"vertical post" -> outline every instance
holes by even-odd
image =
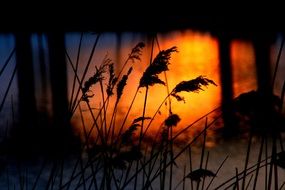
[[[256,122],[258,122],[254,124],[258,126],[256,127],[266,126],[270,126],[272,125],[270,120],[274,119],[272,118],[271,117],[274,112],[274,109],[272,104],[272,100],[273,86],[271,85],[271,81],[270,58],[270,50],[271,40],[269,35],[268,34],[264,35],[261,35],[261,33],[257,33],[253,38],[253,42],[255,51],[256,65],[257,78],[258,90],[258,105],[256,116]]]
[[[52,95],[52,100],[53,120],[55,127],[64,128],[68,126],[69,119],[68,110],[67,86],[67,79],[65,55],[65,49],[64,32],[59,32],[57,33],[48,33],[47,37],[48,37],[49,52],[50,62],[50,75]]]
[[[280,129],[278,129],[278,125],[276,121],[276,117],[273,102],[272,104],[273,87],[271,83],[270,57],[271,35],[265,34],[260,33],[255,36],[253,40],[255,49],[256,61],[257,74],[258,86],[259,102],[257,111],[256,116],[256,127],[263,129],[264,138],[268,138],[267,137],[269,131],[271,133],[272,143],[271,161],[269,169],[268,180],[268,189],[272,188],[273,181],[275,189],[278,189],[278,174],[276,162],[277,146],[278,134]]]
[[[47,99],[47,92],[48,94],[47,87],[48,87],[47,82],[47,71],[46,67],[45,58],[46,54],[45,53],[44,46],[43,41],[44,43],[43,34],[39,33],[37,37],[38,42],[39,54],[39,65],[40,71],[41,89],[41,101],[44,101],[42,102],[41,103],[41,108],[43,112],[47,112],[47,109],[46,105],[48,100]]]
[[[31,128],[35,126],[37,117],[35,93],[34,80],[34,73],[32,57],[31,39],[31,35],[26,32],[22,33],[15,33],[16,41],[16,58],[18,70],[17,73],[18,79],[19,101],[19,120],[21,126],[27,128]]]
[[[270,82],[270,40],[268,36],[266,35],[263,36],[259,34],[256,34],[253,39],[255,52],[256,62],[257,76],[258,88],[259,92],[263,94],[271,93],[272,88]]]
[[[234,114],[233,105],[232,107],[233,92],[232,83],[233,85],[232,77],[231,56],[230,47],[231,49],[231,39],[228,33],[224,33],[219,35],[219,46],[220,68],[221,77],[222,89],[222,106],[224,125],[224,133],[225,137],[230,137],[234,134],[235,134],[237,128],[236,121]]]

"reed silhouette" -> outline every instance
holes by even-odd
[[[191,189],[224,189],[232,187],[246,189],[251,186],[255,189],[259,180],[263,180],[259,175],[262,168],[266,170],[265,181],[265,188],[279,187],[278,168],[284,169],[284,152],[281,134],[284,129],[284,118],[281,111],[283,106],[284,88],[280,96],[272,94],[272,89],[268,89],[262,81],[258,90],[244,93],[233,99],[230,82],[231,74],[227,73],[222,76],[225,85],[223,95],[225,99],[222,105],[179,130],[173,130],[182,121],[178,113],[173,113],[171,101],[188,103],[181,93],[207,93],[207,89],[218,85],[207,76],[202,75],[179,82],[172,90],[168,84],[167,77],[172,54],[179,53],[176,46],[160,50],[154,55],[155,41],[159,48],[158,38],[154,35],[151,41],[150,63],[143,72],[127,110],[124,114],[122,120],[118,119],[119,106],[123,98],[129,97],[125,89],[134,71],[134,65],[141,61],[141,57],[144,52],[145,43],[140,42],[130,50],[119,70],[115,66],[114,61],[108,56],[104,57],[101,64],[92,70],[90,66],[101,34],[95,34],[94,43],[86,63],[79,63],[83,33],[81,33],[77,56],[75,61],[71,59],[64,46],[64,33],[59,34],[49,33],[48,38],[50,53],[50,69],[51,75],[53,115],[52,119],[39,122],[35,103],[33,86],[28,86],[29,92],[23,91],[24,95],[20,95],[20,126],[33,126],[30,130],[24,127],[16,130],[12,133],[12,137],[1,143],[1,155],[6,157],[1,175],[9,176],[8,157],[17,158],[19,184],[12,184],[8,176],[7,188],[36,189],[40,188],[51,189],[160,189],[170,189],[185,188],[186,184],[190,184]],[[215,170],[209,164],[211,157],[206,145],[208,131],[221,119],[224,128],[247,126],[248,141],[243,169],[233,168],[235,174],[227,180],[221,182],[219,173],[229,156],[217,162],[219,167]],[[18,78],[26,76],[28,72],[31,78],[27,81],[19,81],[19,88],[34,83],[31,72],[32,68],[21,65],[31,63],[31,53],[27,36],[17,36],[16,51],[18,62]],[[157,85],[165,86],[167,93],[151,117],[146,115],[148,98],[150,94],[149,88],[156,88]],[[28,168],[19,157],[24,157],[29,154],[40,166],[34,179],[29,179]],[[221,42],[222,71],[227,71],[229,66],[229,38]],[[149,130],[165,104],[168,104],[168,114],[161,123],[154,134],[148,135]],[[204,127],[184,143],[179,143],[179,138],[199,122],[205,120]],[[73,132],[71,121],[77,112],[81,122],[83,136],[80,141]],[[140,90],[144,96],[142,112],[134,117],[130,114]],[[254,165],[249,165],[252,148],[252,142],[255,136],[259,137],[260,149]],[[70,66],[73,72],[71,97],[68,103],[66,67]],[[198,165],[193,163],[193,149],[198,148],[200,156]],[[184,166],[184,171],[180,181],[174,180],[174,173]],[[212,120],[207,119],[212,112],[223,111]],[[181,163],[179,158],[188,153],[187,163]],[[95,109],[91,103],[95,99],[100,101],[99,107]],[[86,112],[91,118],[91,123],[86,121]],[[80,66],[84,67],[83,74],[78,71]],[[218,186],[212,186],[214,180],[218,181]],[[87,71],[93,72],[87,79]],[[23,112],[25,107],[32,113]],[[271,149],[268,142],[271,141]],[[201,146],[194,146],[195,143]]]

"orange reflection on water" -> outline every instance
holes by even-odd
[[[256,75],[256,67],[255,62],[254,49],[252,44],[248,42],[238,40],[234,40],[231,44],[231,59],[232,63],[233,85],[233,93],[234,97],[235,97],[242,93],[247,92],[251,90],[256,90],[257,86]]]
[[[210,86],[199,93],[187,93],[183,94],[186,100],[185,104],[173,100],[173,112],[178,114],[182,117],[181,127],[191,123],[199,117],[212,110],[220,104],[220,93],[221,88],[219,72],[218,47],[218,43],[217,39],[213,38],[210,34],[190,31],[184,32],[176,32],[171,35],[160,38],[162,42],[161,43],[162,49],[169,47],[174,44],[178,47],[179,53],[173,56],[172,63],[170,66],[170,71],[168,72],[169,84],[172,88],[181,81],[193,79],[201,75],[205,76],[215,81],[218,87]]]
[[[172,54],[169,67],[169,71],[166,72],[169,91],[171,91],[179,82],[193,79],[202,75],[214,81],[218,86],[211,85],[198,93],[182,93],[181,95],[185,97],[186,103],[180,102],[173,98],[171,100],[171,106],[172,112],[180,116],[181,122],[174,128],[174,132],[179,131],[197,119],[220,105],[221,99],[221,91],[220,70],[218,40],[208,33],[204,33],[187,30],[179,33],[179,31],[158,35],[158,44],[154,43],[153,58],[161,50],[167,49],[173,46],[177,46],[179,52]],[[231,51],[234,97],[243,92],[251,90],[256,88],[254,57],[253,48],[251,44],[246,42],[236,40],[231,43]],[[128,68],[132,65],[133,71],[129,77],[117,110],[115,120],[116,130],[119,129],[127,113],[138,86],[140,78],[150,62],[151,49],[151,43],[147,43],[143,51],[140,62],[128,63],[123,73],[126,73]],[[152,117],[167,95],[167,88],[162,85],[150,86],[147,97],[145,116]],[[142,116],[146,90],[145,88],[140,88],[125,125],[124,129],[128,128],[134,119]],[[161,129],[163,122],[167,117],[169,113],[169,100],[160,109],[148,131],[149,135],[153,136]],[[120,51],[120,59],[117,61],[122,63],[115,65],[117,73],[131,50],[138,41],[122,45]],[[102,99],[100,93],[100,87],[98,86],[93,88],[97,97],[91,99],[91,105],[95,108],[102,106]],[[181,135],[182,138],[191,138],[192,134],[197,134],[204,126],[204,121],[201,121],[195,128]],[[107,126],[109,126],[109,122],[112,116],[116,95],[110,101],[106,116]],[[92,125],[92,119],[88,111],[84,113],[87,131]],[[165,81],[164,73],[159,75],[161,80]],[[212,120],[214,115],[208,117],[208,121]],[[144,129],[149,124],[147,120],[144,125]],[[214,136],[209,131],[208,137]],[[115,55],[115,52],[110,52],[109,48],[110,55]],[[93,110],[96,116],[96,110]],[[87,109],[84,105],[83,109]]]
[[[185,97],[186,103],[180,102],[173,98],[171,98],[171,106],[172,112],[179,115],[181,120],[177,127],[173,128],[176,132],[190,124],[198,118],[220,105],[221,97],[220,98],[221,88],[219,72],[218,47],[218,41],[208,33],[204,33],[189,31],[185,31],[183,32],[175,32],[158,35],[159,48],[155,42],[154,49],[154,56],[157,55],[158,51],[167,49],[173,46],[177,46],[179,52],[172,54],[169,67],[169,71],[166,72],[169,89],[170,92],[179,82],[193,79],[201,75],[205,76],[215,81],[218,86],[216,87],[211,85],[207,88],[203,87],[205,90],[198,93],[181,93],[181,95]],[[149,43],[143,52],[141,63],[134,63],[134,71],[129,78],[127,87],[124,91],[125,93],[120,103],[117,115],[118,121],[125,116],[144,70],[145,70],[150,61],[151,43]],[[161,85],[156,85],[149,88],[147,100],[145,117],[146,116],[152,117],[161,103],[167,95],[167,90],[165,86]],[[128,123],[126,126],[135,118],[142,116],[146,89],[141,87],[140,92],[137,96],[130,114]],[[154,134],[161,129],[163,122],[168,117],[169,103],[167,100],[167,104],[162,106],[159,113],[148,130],[148,134]],[[125,49],[121,53],[125,55],[130,51]],[[165,80],[164,74],[159,74],[160,79]],[[145,122],[146,127],[149,122]],[[204,126],[204,120],[202,125],[199,126]],[[188,133],[186,136],[191,135]]]

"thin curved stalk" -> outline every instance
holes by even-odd
[[[47,159],[46,158],[43,162],[43,163],[40,169],[39,173],[38,173],[32,188],[32,190],[35,190],[41,175],[43,172],[44,168],[45,168],[47,163]]]
[[[268,165],[267,160],[271,158],[271,156],[269,156],[264,159],[259,162],[261,163],[257,163],[252,166],[248,168],[247,167],[247,171],[248,171],[246,175],[248,175],[256,171],[256,170],[255,166],[256,168],[259,164],[259,168],[261,168]],[[214,190],[217,190],[224,186],[233,180],[235,180],[235,182],[234,182],[230,185],[226,188],[228,188],[235,184],[236,182],[236,175],[233,177],[232,177],[219,185],[218,187],[214,188]],[[244,175],[244,171],[243,171],[239,173],[238,176],[242,175],[243,173]],[[261,165],[260,164],[262,163],[265,162],[265,164]],[[240,177],[239,180],[243,178],[244,177]],[[225,187],[224,189],[226,189]],[[250,171],[251,170],[253,171]]]
[[[17,70],[17,63],[14,68],[13,73],[9,81],[9,82],[8,86],[6,90],[0,106],[0,112],[1,112],[4,106],[4,104],[6,100],[8,94],[14,78],[15,74]]]
[[[281,189],[285,186],[285,182],[282,182],[284,183],[280,186],[279,190],[283,190]]]
[[[104,141],[108,142],[107,129],[107,120],[106,116],[107,118],[105,103],[107,100],[105,100],[104,91],[103,85],[101,80],[99,81],[100,85],[101,93],[103,105],[102,108],[103,106],[103,115],[104,117],[102,125],[102,133],[104,137],[104,128],[105,130],[105,134],[106,140]],[[104,127],[105,125],[105,129]]]
[[[208,163],[209,157],[209,152],[208,150],[207,154],[205,166],[205,170],[207,170]],[[205,176],[203,176],[202,186],[202,190],[204,190]]]
[[[274,85],[278,69],[281,56],[283,47],[284,45],[285,38],[283,36],[283,39],[282,39],[278,54],[277,59],[275,65],[275,67],[272,81],[272,85],[271,85],[273,89],[274,87]]]
[[[79,45],[77,55],[76,62],[75,71],[73,72],[77,73],[78,70],[79,60],[81,50],[81,46],[83,37],[83,32],[81,32],[79,43]],[[73,99],[76,81],[76,75],[74,75],[72,86],[70,101],[69,108],[70,110],[73,100]]]
[[[206,189],[207,190],[211,187],[210,186],[214,180],[216,175],[217,175],[220,170],[228,158],[230,156],[226,156],[226,158],[224,159],[215,173],[215,177],[214,175],[211,180]]]
[[[146,88],[144,103],[143,108],[142,118],[146,117],[145,116],[146,107],[148,94],[148,85]],[[141,147],[143,133],[144,121],[144,119],[142,119],[142,120],[141,129],[140,133],[139,142],[139,150]],[[134,190],[136,190],[137,186],[137,180],[138,176],[139,175],[135,175]],[[137,160],[136,165],[136,173],[138,174],[139,162],[139,160]]]
[[[137,89],[130,105],[128,108],[128,110],[123,121],[123,123],[122,123],[118,133],[118,137],[116,141],[114,142],[117,142],[118,141],[123,129],[128,117],[130,112],[135,100],[137,95],[139,91],[139,88],[137,88]]]
[[[0,71],[0,76],[1,76],[7,66],[15,52],[16,48],[14,48],[6,60],[3,66]]]
[[[243,177],[242,186],[242,190],[246,189],[245,188],[245,184],[247,173],[246,175],[249,159],[250,153],[252,140],[253,136],[253,132],[251,129],[250,134],[247,150],[245,163]]]
[[[167,102],[168,96],[169,98],[170,94],[168,94],[159,106],[158,108],[150,120],[150,121],[145,130],[142,136],[142,139],[146,134],[146,133],[154,119],[158,113],[159,113],[160,109],[165,102],[166,100]]]
[[[175,157],[167,163],[166,168],[175,160],[185,152],[185,150],[186,150],[201,136],[204,132],[204,130],[206,130],[216,122],[219,118],[218,116],[217,118],[216,118],[209,124],[208,124],[207,128],[203,130],[188,143],[185,147],[181,149],[179,153],[177,153]],[[160,175],[161,171],[159,168],[155,173],[155,174],[151,180],[149,180],[151,184],[151,182],[152,182]],[[155,156],[158,154],[159,154],[159,152],[155,154],[154,155],[154,156],[149,159],[138,171],[138,172],[141,171],[143,167],[144,167],[151,162],[151,161],[154,157]],[[128,180],[127,184],[131,182],[132,178],[133,180],[135,176],[134,175]],[[167,144],[163,147],[165,147],[169,145],[169,143],[165,143]]]
[[[284,103],[285,89],[285,80],[284,80],[281,94],[281,112],[283,109],[283,103],[284,105],[283,101]]]
[[[250,184],[253,177],[253,174],[252,174],[249,180],[245,189],[246,190],[248,189]]]
[[[172,159],[174,160],[171,160],[167,163],[166,168],[175,160],[189,148],[203,133],[204,135],[205,130],[206,130],[215,123],[218,118],[214,119],[208,126],[207,124],[207,128],[206,128],[200,132],[197,136],[193,138],[193,140],[186,145],[183,149],[182,148],[178,154],[177,152],[177,155]],[[158,169],[156,173],[150,181],[151,182],[152,182],[156,179],[160,172]]]
[[[260,148],[259,152],[258,161],[257,163],[260,163],[262,157],[263,149],[264,141],[266,137],[265,138],[265,134],[263,134],[262,137]],[[254,180],[253,189],[257,188],[256,187],[258,177],[259,173],[259,165],[257,165],[257,167]]]
[[[189,163],[190,166],[189,167],[191,173],[193,170],[192,164],[193,166],[192,161],[192,151],[190,146],[188,149]],[[190,181],[191,186],[191,190],[193,190],[194,189],[193,184],[193,180]]]

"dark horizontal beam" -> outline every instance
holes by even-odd
[[[190,29],[214,32],[226,32],[238,36],[251,36],[261,32],[266,33],[270,33],[283,32],[283,18],[278,15],[269,15],[265,13],[258,14],[254,13],[245,15],[241,12],[238,14],[230,14],[217,16],[212,14],[201,14],[197,15],[188,13],[195,8],[188,11],[178,10],[172,11],[168,9],[164,11],[166,12],[154,10],[141,12],[143,10],[119,10],[113,11],[103,7],[107,11],[97,11],[102,8],[93,8],[82,9],[78,8],[78,11],[74,9],[61,12],[61,10],[53,11],[55,10],[45,11],[37,10],[27,13],[19,13],[13,16],[1,15],[1,22],[0,33],[7,33],[23,31],[34,32],[52,32],[56,31],[71,32],[87,31],[102,32],[122,32],[126,31],[135,32],[165,32],[175,30]]]

